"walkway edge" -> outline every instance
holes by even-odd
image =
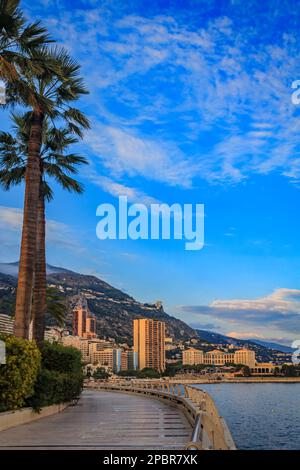
[[[208,393],[200,389],[184,385],[183,388],[183,394],[179,386],[175,386],[162,382],[140,381],[128,383],[121,382],[112,384],[98,381],[97,383],[84,384],[86,389],[99,390],[105,390],[146,396],[157,399],[164,402],[181,409],[192,427],[194,429],[197,418],[201,414],[201,428],[197,437],[197,442],[188,442],[186,449],[193,448],[195,444],[200,448],[204,450],[236,450],[236,447],[228,427],[224,419],[220,416],[213,400]]]
[[[19,410],[2,412],[0,414],[0,432],[10,428],[29,423],[54,414],[58,413],[62,411],[70,405],[69,401],[68,403],[65,403],[47,406],[42,408],[40,412],[36,412],[31,408],[24,408]]]

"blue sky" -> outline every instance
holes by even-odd
[[[90,166],[81,170],[80,177],[85,186],[85,194],[80,197],[67,194],[55,187],[55,200],[47,207],[48,227],[48,262],[86,273],[93,273],[143,301],[163,300],[167,311],[193,325],[242,337],[261,337],[288,343],[300,337],[299,233],[300,171],[300,108],[291,103],[292,82],[300,78],[300,25],[297,2],[287,1],[144,1],[61,1],[44,0],[38,2],[22,1],[28,18],[42,18],[52,34],[80,62],[90,95],[80,102],[80,107],[91,119],[92,126],[78,150],[90,159]],[[197,252],[186,252],[182,241],[99,241],[95,236],[97,206],[104,202],[116,203],[116,196],[126,194],[131,202],[205,203],[205,248]],[[20,216],[23,200],[23,187],[8,193],[0,192],[1,257],[2,261],[15,261],[18,256]],[[1,127],[8,128],[7,114],[2,113]]]

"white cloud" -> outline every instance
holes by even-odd
[[[9,255],[14,256],[18,255],[23,217],[23,212],[21,208],[17,208],[4,206],[0,206],[0,240],[3,251],[2,255],[6,255],[5,248],[10,247],[14,251]],[[47,241],[52,245],[56,245],[71,250],[82,251],[83,249],[75,235],[73,229],[64,223],[51,219],[47,219],[46,224],[46,233]]]
[[[228,333],[227,332],[227,336],[238,339],[263,339],[267,338],[265,336],[261,334],[257,334],[257,332],[250,331],[248,332],[244,332],[232,331]]]
[[[268,337],[270,334],[274,337],[284,332],[292,338],[299,336],[300,332],[300,289],[279,288],[269,295],[255,299],[243,299],[215,300],[208,305],[185,306],[181,308],[183,312],[192,314],[201,318],[205,321],[213,319],[219,322],[219,327],[226,331],[230,328],[237,332],[241,331],[245,331],[245,328],[251,327],[251,331],[256,332],[256,334]]]
[[[275,170],[293,181],[300,180],[299,147],[299,120],[297,107],[291,104],[291,84],[298,76],[300,50],[295,33],[291,32],[276,37],[276,44],[252,41],[253,30],[249,27],[246,34],[242,34],[238,26],[227,17],[213,18],[196,30],[192,22],[162,14],[157,16],[128,15],[119,3],[104,2],[100,7],[85,10],[75,9],[71,12],[62,6],[56,15],[47,19],[47,24],[80,61],[92,95],[85,98],[85,103],[93,108],[95,120],[102,122],[88,137],[88,143],[113,176],[128,175],[141,176],[171,185],[179,185],[187,189],[197,179],[203,178],[213,182],[240,181],[256,173],[265,174]]]
[[[195,166],[190,163],[174,145],[168,144],[149,138],[138,135],[129,130],[107,126],[96,125],[87,135],[85,141],[104,164],[107,169],[115,176],[127,175],[131,177],[136,176],[142,176],[149,179],[166,183],[172,185],[179,185],[185,187],[190,187],[192,182],[192,178],[195,172]]]
[[[252,300],[216,300],[211,303],[210,307],[222,310],[222,309],[234,311],[235,310],[240,312],[245,311],[256,311],[260,312],[265,311],[279,311],[282,313],[299,313],[299,329],[300,327],[300,290],[296,289],[281,288],[276,290],[270,295],[260,298]]]
[[[127,196],[129,202],[135,203],[138,202],[148,205],[160,202],[157,199],[148,195],[144,192],[138,189],[98,173],[95,167],[91,161],[88,168],[84,169],[82,173],[84,177],[94,184],[113,196],[117,198],[120,196]]]

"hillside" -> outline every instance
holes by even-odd
[[[61,293],[62,297],[67,298],[71,307],[75,304],[80,294],[84,294],[87,299],[90,310],[97,317],[97,332],[100,337],[110,337],[122,342],[132,343],[132,327],[134,318],[153,318],[166,322],[167,334],[171,336],[176,340],[188,340],[197,336],[208,343],[208,348],[225,348],[231,343],[241,348],[248,347],[254,350],[259,361],[282,360],[289,361],[292,349],[279,345],[266,343],[262,344],[253,340],[244,340],[232,338],[217,333],[204,330],[195,330],[183,322],[167,314],[162,307],[158,308],[153,304],[140,303],[132,297],[95,276],[81,274],[62,268],[47,265],[47,280],[49,286],[55,286]],[[0,313],[12,315],[14,310],[15,296],[15,290],[17,283],[18,263],[0,264]],[[67,318],[67,326],[71,329],[72,317],[70,313]],[[47,319],[48,324],[52,324],[51,319]]]
[[[253,339],[245,340],[230,337],[217,333],[199,329],[196,330],[199,337],[201,339],[208,342],[216,347],[221,348],[226,348],[230,343],[240,348],[248,348],[255,351],[256,355],[256,359],[260,362],[266,362],[270,361],[281,362],[290,362],[293,349],[276,343],[263,342],[262,345],[260,341],[252,340]]]
[[[47,277],[48,285],[54,286],[60,290],[63,296],[67,298],[72,306],[76,301],[79,294],[84,294],[87,298],[89,309],[97,316],[97,332],[100,337],[112,337],[119,341],[132,343],[132,327],[134,318],[152,318],[166,322],[167,334],[172,336],[178,340],[182,340],[197,336],[196,332],[190,327],[183,322],[169,315],[162,308],[157,308],[152,304],[144,304],[137,301],[128,295],[94,276],[84,275],[52,266],[47,266]],[[17,263],[11,264],[0,264],[0,313],[12,314],[15,294],[17,267]],[[71,319],[69,315],[68,321],[69,327],[71,323]]]

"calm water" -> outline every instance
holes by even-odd
[[[239,449],[300,449],[300,384],[227,384],[203,384],[195,386],[209,392],[216,404],[220,413],[226,420],[236,444]]]

